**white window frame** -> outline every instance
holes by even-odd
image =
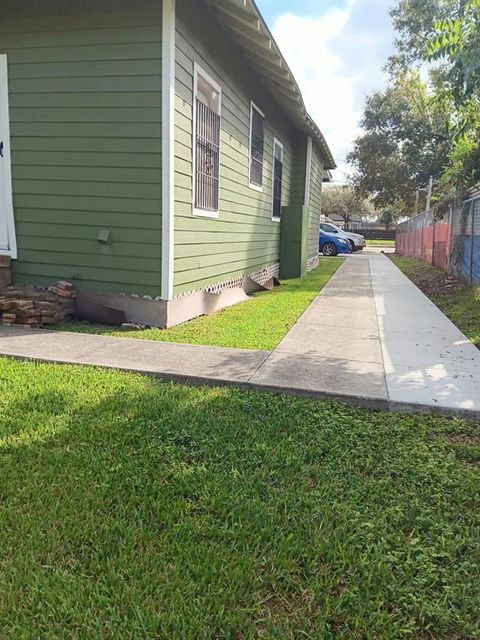
[[[262,117],[264,121],[264,143],[265,141],[265,114],[251,99],[250,104],[250,111],[249,134],[248,163],[248,168],[249,182],[248,186],[252,189],[259,192],[263,192],[264,168],[265,163],[263,159],[262,166],[262,185],[258,185],[251,182],[251,163],[252,159],[251,154],[252,132],[253,116],[253,109],[255,109]]]
[[[11,170],[10,133],[9,108],[8,69],[8,63],[7,54],[0,54],[0,105],[5,105],[5,110],[0,110],[0,117],[2,118],[1,129],[4,133],[3,161],[5,164],[5,192],[3,195],[3,205],[5,209],[8,238],[8,249],[4,250],[0,250],[0,255],[8,255],[13,259],[17,259],[17,250],[14,215],[13,204],[12,181]]]
[[[197,116],[196,101],[198,82],[198,74],[202,75],[219,93],[219,114],[221,119],[222,103],[222,91],[220,85],[196,62],[194,62],[193,73],[193,88],[192,111],[193,118],[192,125],[192,215],[196,217],[203,217],[216,219],[219,218],[220,200],[221,170],[221,125],[220,128],[219,153],[219,204],[217,210],[210,210],[200,209],[195,206],[196,154],[196,124]]]
[[[305,184],[304,205],[309,207],[310,201],[311,182],[312,166],[312,140],[311,136],[307,136],[306,159],[306,169]]]
[[[282,190],[283,188],[283,176],[284,154],[284,146],[275,136],[273,139],[272,168],[272,189],[271,212],[272,212],[271,216],[271,220],[276,223],[278,223],[281,221],[281,217],[273,216],[274,194],[274,179],[275,157],[275,146],[277,145],[281,150],[282,174]]]

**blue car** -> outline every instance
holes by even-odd
[[[349,241],[334,234],[328,233],[320,229],[319,240],[319,253],[321,253],[325,256],[335,256],[339,253],[351,253],[352,250]]]

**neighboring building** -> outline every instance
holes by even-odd
[[[355,231],[359,230],[363,228],[364,224],[361,218],[355,217],[351,217],[350,221],[348,226],[350,231]]]
[[[335,213],[325,216],[325,221],[334,223],[337,226],[343,229],[346,228],[345,221],[343,217],[339,214],[333,214]],[[350,218],[347,230],[353,231],[363,228],[364,224],[360,218],[354,216]]]
[[[73,281],[80,292],[79,303],[123,309],[127,319],[159,326],[168,326],[231,302],[244,284],[244,275],[261,283],[273,276],[298,276],[317,264],[322,180],[336,164],[320,131],[308,115],[295,80],[252,0],[176,0],[101,0],[63,1],[1,0],[0,11],[0,177],[4,197],[0,204],[0,253],[12,256],[13,282],[48,285],[59,278]]]

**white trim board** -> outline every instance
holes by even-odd
[[[174,154],[175,132],[175,0],[163,0],[162,5],[162,141],[162,251],[161,298],[167,300],[173,299],[174,269],[174,214],[175,210],[174,189]]]
[[[312,137],[308,135],[307,139],[306,152],[306,170],[305,181],[304,204],[306,206],[308,206],[310,202],[311,176],[312,166]]]
[[[17,250],[14,217],[13,204],[11,163],[9,108],[8,71],[7,54],[0,54],[0,142],[4,142],[2,152],[3,156],[0,160],[2,164],[2,168],[4,181],[4,192],[0,196],[3,200],[0,204],[0,216],[4,211],[7,233],[7,246],[0,249],[0,254],[7,255],[16,260],[17,256]]]
[[[283,190],[283,174],[284,152],[284,147],[282,143],[277,139],[279,138],[274,137],[273,140],[272,168],[272,190],[271,213],[272,211],[271,220],[277,223],[281,221],[281,217],[273,216],[274,192],[274,181],[275,159],[275,147],[278,146],[281,151],[282,173],[282,192]]]

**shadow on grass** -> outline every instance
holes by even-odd
[[[153,638],[272,637],[297,638],[299,634],[326,637],[396,637],[396,630],[407,629],[414,638],[428,628],[438,638],[474,630],[478,589],[469,557],[474,551],[472,500],[476,494],[471,469],[457,466],[428,440],[429,429],[443,429],[453,421],[380,414],[329,403],[233,389],[194,388],[111,371],[7,362],[1,369],[0,419],[6,433],[22,439],[0,443],[3,512],[0,614],[7,636],[70,637],[68,629],[81,629],[87,638]]]

